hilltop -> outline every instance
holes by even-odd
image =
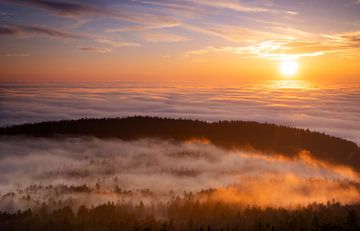
[[[69,120],[53,121],[18,125],[0,128],[0,136],[10,136],[19,135],[41,137],[76,136],[91,136],[99,138],[118,138],[124,140],[135,140],[145,138],[154,138],[167,139],[177,141],[186,141],[192,139],[205,139],[217,146],[227,149],[253,149],[270,155],[275,153],[293,157],[303,150],[307,150],[316,158],[333,164],[346,165],[360,171],[360,149],[356,143],[343,139],[318,132],[302,129],[272,124],[249,121],[229,121],[207,122],[198,120],[135,116],[136,117],[116,118],[110,118]]]

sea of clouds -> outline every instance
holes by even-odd
[[[351,140],[360,144],[360,85],[316,85],[294,80],[295,81],[279,81],[225,85],[214,85],[182,83],[85,83],[0,83],[0,126],[49,120],[74,119],[85,117],[116,117],[136,115],[146,115],[179,118],[192,118],[210,121],[223,120],[251,120],[274,123],[312,129]]]

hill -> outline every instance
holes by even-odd
[[[346,165],[360,172],[360,148],[353,142],[314,131],[271,124],[246,121],[228,121],[208,122],[196,120],[135,116],[137,117],[114,118],[88,119],[53,121],[19,125],[0,128],[0,136],[6,136],[21,135],[41,137],[70,136],[93,136],[99,138],[118,138],[124,140],[134,140],[144,138],[155,138],[168,139],[178,141],[184,141],[196,138],[206,139],[215,145],[228,149],[242,149],[250,147],[259,151],[270,154],[279,153],[293,158],[300,150],[307,150],[316,158],[333,164]]]

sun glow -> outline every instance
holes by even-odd
[[[280,67],[281,73],[285,76],[292,76],[296,74],[298,70],[299,65],[297,61],[289,60],[285,60],[287,61],[283,61],[280,65]]]

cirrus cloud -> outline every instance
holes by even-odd
[[[10,36],[17,35],[15,36],[28,35],[42,35],[54,38],[69,38],[76,39],[83,38],[84,36],[66,31],[52,28],[46,26],[34,25],[10,25],[8,26],[0,26],[0,36]]]
[[[112,51],[113,50],[109,48],[105,48],[89,47],[79,47],[80,50],[93,53],[107,53]]]

